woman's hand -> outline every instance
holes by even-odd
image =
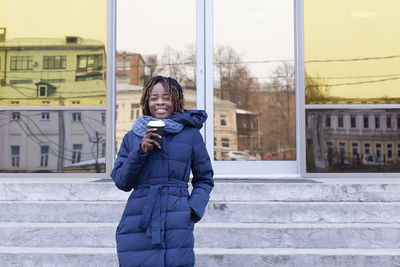
[[[150,137],[162,139],[161,138],[163,137],[154,132],[158,130],[155,128],[151,128],[147,130],[146,133],[142,139],[141,146],[140,144],[141,149],[141,153],[144,154],[154,149],[154,146],[159,147],[157,148],[161,149],[161,147],[159,143],[155,140]]]

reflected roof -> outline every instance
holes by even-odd
[[[67,47],[72,47],[91,46],[104,47],[104,44],[101,42],[93,39],[89,39],[77,37],[77,42],[67,42],[65,38],[18,38],[7,40],[4,42],[0,42],[0,48],[5,47],[58,47],[62,46]]]
[[[56,88],[54,94],[45,98],[52,99],[62,97],[64,98],[73,97],[106,96],[106,85],[104,80],[92,80],[90,81],[85,81],[68,83],[56,84],[49,84]],[[37,86],[34,84],[14,84],[16,85],[0,86],[0,97],[4,99],[39,99],[44,97],[37,97]]]

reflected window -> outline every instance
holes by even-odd
[[[351,143],[352,151],[352,156],[358,156],[359,154],[359,143],[357,142],[353,142]]]
[[[221,146],[224,148],[229,148],[230,146],[230,139],[228,138],[221,138]]]
[[[220,125],[223,126],[228,126],[227,117],[227,115],[223,114],[221,114],[220,117]]]
[[[375,127],[376,129],[380,129],[380,116],[375,116]]]
[[[47,167],[48,165],[49,150],[49,146],[45,145],[46,146],[41,146],[40,149],[40,166],[43,167]]]
[[[41,119],[44,120],[49,120],[50,118],[50,113],[48,112],[42,112],[41,115]]]
[[[392,122],[390,114],[389,116],[386,116],[386,128],[388,129],[392,128]]]
[[[20,120],[20,112],[12,112],[11,117],[12,120]]]
[[[10,59],[10,70],[32,70],[33,68],[33,57],[31,56],[11,56]]]
[[[338,128],[343,128],[344,127],[344,123],[343,116],[339,115],[341,116],[338,116]]]
[[[397,146],[397,158],[399,162],[400,160],[400,143],[398,143]]]
[[[104,141],[102,144],[101,153],[101,157],[104,158],[106,154],[106,144]]]
[[[328,128],[332,127],[331,126],[331,116],[327,115],[326,117],[326,121],[325,126]]]
[[[382,154],[382,144],[380,143],[376,143],[375,146],[375,152],[378,158],[381,158]]]
[[[367,154],[371,154],[371,144],[369,143],[364,143],[364,154],[369,155]]]
[[[43,56],[43,69],[65,69],[66,67],[66,56]]]
[[[397,129],[400,129],[400,116],[398,116],[397,119]]]
[[[11,146],[11,163],[12,167],[19,167],[20,165],[20,146]]]
[[[391,143],[387,143],[387,160],[392,161],[393,159],[393,144]]]
[[[82,144],[73,144],[72,161],[72,163],[79,163],[81,160]]]
[[[356,116],[351,116],[350,119],[351,128],[356,128],[357,127],[356,122]]]
[[[363,125],[365,129],[366,127],[366,129],[369,128],[369,116],[368,115],[364,115]]]
[[[80,113],[72,113],[72,121],[75,122],[80,122],[81,120],[81,116],[83,115],[79,112]]]
[[[131,104],[130,119],[132,121],[136,120],[140,115],[140,104]]]
[[[103,112],[101,114],[101,122],[104,126],[106,123],[106,114],[107,113]]]

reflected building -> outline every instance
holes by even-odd
[[[117,53],[116,64],[116,78],[118,84],[125,84],[123,83],[134,85],[144,86],[145,71],[145,64],[144,60],[140,54],[123,51]]]
[[[364,110],[360,109],[322,110],[313,110],[309,109],[307,112],[307,165],[308,171],[336,171],[349,170],[378,169],[381,171],[397,171],[400,163],[400,111],[392,109],[374,109]]]
[[[106,104],[105,63],[105,45],[100,41],[82,38],[77,36],[67,36],[63,38],[19,38],[7,40],[5,28],[0,39],[0,105],[5,106],[13,105],[20,106],[93,106]]]
[[[252,112],[246,110],[240,109],[236,109],[237,128],[238,144],[238,150],[247,152],[251,152],[255,154],[258,160],[260,160],[262,156],[261,140],[260,121],[260,113]]]
[[[56,111],[42,110],[20,111],[15,110],[13,111],[0,111],[0,119],[2,126],[0,130],[0,172],[66,172],[70,171],[79,172],[88,172],[88,164],[91,172],[104,172],[104,163],[106,144],[105,136],[106,136],[106,115],[104,111],[89,110],[71,111],[62,110]]]

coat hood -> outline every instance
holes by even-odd
[[[185,112],[183,113],[177,113],[170,116],[169,119],[182,124],[186,126],[189,126],[194,127],[198,129],[201,129],[208,116],[206,112],[202,110],[185,110]]]

